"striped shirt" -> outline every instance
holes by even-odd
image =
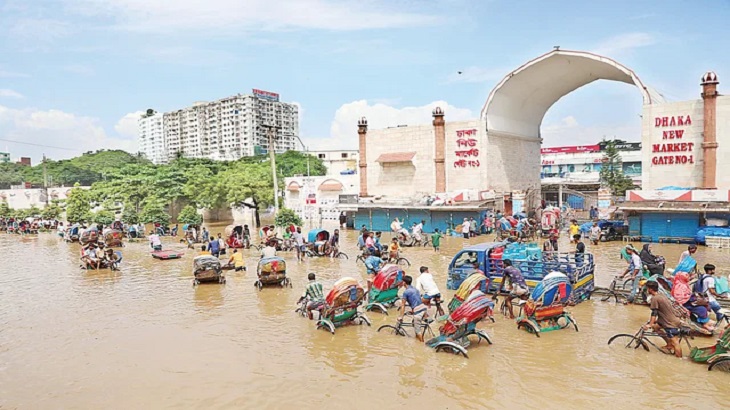
[[[303,297],[307,297],[313,301],[320,302],[324,301],[323,287],[319,282],[315,281],[310,281],[305,290]]]

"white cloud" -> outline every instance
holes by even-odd
[[[610,56],[615,56],[634,49],[653,45],[657,43],[656,39],[650,34],[642,32],[635,32],[622,34],[612,37],[596,45],[592,50],[595,54]]]
[[[13,40],[11,44],[25,51],[48,50],[57,39],[68,36],[72,30],[71,25],[67,22],[51,19],[23,18],[14,21],[11,25],[6,28],[8,36]]]
[[[139,0],[76,0],[68,2],[68,6],[78,12],[92,16],[101,15],[115,19],[119,27],[126,30],[144,32],[173,32],[179,30],[212,30],[207,34],[224,34],[229,31],[258,30],[319,29],[332,30],[354,30],[426,25],[438,22],[437,17],[415,12],[400,11],[389,2],[384,1],[338,0],[247,0],[178,0],[174,2]]]
[[[25,97],[21,94],[13,90],[9,89],[0,89],[0,98],[14,98],[21,99]]]
[[[129,113],[124,116],[115,124],[114,128],[120,136],[129,139],[136,139],[138,136],[138,121],[142,114],[144,114],[144,111],[137,111],[135,112]]]
[[[452,106],[444,101],[435,101],[422,106],[397,108],[389,105],[376,103],[371,104],[366,100],[359,100],[342,105],[336,112],[330,128],[330,134],[329,138],[310,139],[304,143],[311,145],[310,149],[357,149],[357,122],[362,117],[366,117],[370,128],[383,128],[401,125],[418,125],[429,124],[432,120],[432,110],[438,106],[444,110],[446,121],[459,121],[473,119],[477,117],[471,110]]]
[[[512,70],[508,69],[502,68],[485,68],[473,66],[470,66],[449,75],[447,79],[447,83],[479,83],[496,81],[501,79]]]
[[[54,159],[68,158],[89,151],[104,149],[121,149],[131,152],[137,152],[136,131],[132,134],[129,127],[129,118],[136,113],[127,114],[118,121],[116,128],[118,134],[108,135],[97,118],[81,116],[59,110],[15,109],[0,105],[0,135],[3,135],[3,139],[47,146],[63,148],[59,149],[21,144],[15,144],[5,141],[1,142],[4,147],[6,144],[14,157],[25,156],[33,157],[34,161],[39,160],[43,153]]]
[[[628,141],[638,141],[641,134],[641,124],[639,120],[634,124],[600,125],[588,126],[582,125],[572,116],[563,117],[558,123],[546,124],[541,127],[541,135],[543,139],[543,146],[547,147],[560,146],[583,145],[590,145],[595,144],[603,138],[611,139],[615,137],[621,139]]]

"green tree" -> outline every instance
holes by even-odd
[[[56,203],[54,202],[45,207],[41,212],[41,216],[43,219],[50,220],[57,219],[63,211],[61,207]]]
[[[129,224],[137,224],[141,221],[139,215],[133,206],[125,204],[124,209],[122,213],[121,219],[124,223]]]
[[[66,218],[68,222],[72,223],[85,222],[91,220],[91,212],[90,195],[88,191],[79,187],[80,184],[77,183],[70,193],[66,201]]]
[[[144,223],[159,223],[164,226],[166,226],[169,224],[171,217],[165,210],[164,204],[160,201],[150,201],[146,203],[140,215],[140,220]]]
[[[15,214],[15,210],[12,209],[6,201],[0,201],[0,217],[5,218],[13,217]]]
[[[308,168],[306,164],[309,164],[309,176],[321,176],[326,175],[326,168],[322,160],[312,155],[296,151],[288,151],[284,153],[276,155],[277,175],[284,177],[289,177],[297,175],[307,175]]]
[[[281,208],[276,216],[275,221],[276,226],[284,227],[291,225],[299,226],[303,225],[301,218],[293,210],[286,208]]]
[[[197,211],[195,207],[191,205],[186,205],[181,211],[177,219],[179,223],[185,224],[196,225],[201,225],[203,221],[203,217]]]
[[[265,207],[273,204],[273,181],[270,168],[268,163],[254,163],[236,162],[221,174],[220,181],[225,190],[227,202],[239,207],[245,206],[254,209],[256,226],[260,228],[260,218],[259,211],[261,206]]]
[[[635,187],[632,179],[624,174],[622,168],[622,160],[619,152],[616,146],[615,140],[608,141],[604,140],[606,146],[604,155],[602,159],[602,164],[600,174],[600,182],[611,191],[613,195],[620,196],[625,195],[626,191]]]
[[[108,226],[112,224],[115,219],[115,215],[111,210],[103,209],[93,213],[92,221],[97,224],[104,226]]]

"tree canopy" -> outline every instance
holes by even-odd
[[[604,138],[604,142],[606,147],[600,172],[600,180],[603,185],[610,189],[612,195],[623,196],[627,190],[634,188],[634,184],[632,179],[623,173],[622,164],[622,159],[616,145],[616,141],[612,140],[607,142]]]

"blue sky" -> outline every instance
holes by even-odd
[[[430,108],[438,104],[445,108],[447,121],[476,118],[493,86],[511,70],[558,45],[565,49],[592,51],[612,57],[635,71],[641,79],[674,101],[699,97],[701,75],[710,68],[718,73],[721,93],[730,79],[730,2],[723,0],[697,2],[677,1],[600,1],[412,0],[38,0],[30,1],[0,0],[0,139],[47,145],[67,149],[43,148],[0,141],[0,151],[9,150],[13,157],[32,155],[37,160],[43,152],[54,158],[70,157],[84,151],[101,148],[135,149],[137,112],[149,108],[165,111],[258,88],[280,93],[283,100],[301,104],[301,137],[313,148],[355,148],[357,117],[367,116],[371,127],[430,122]],[[639,140],[641,99],[634,86],[602,81],[587,86],[563,98],[549,110],[542,124],[546,146],[594,143],[603,135]]]

